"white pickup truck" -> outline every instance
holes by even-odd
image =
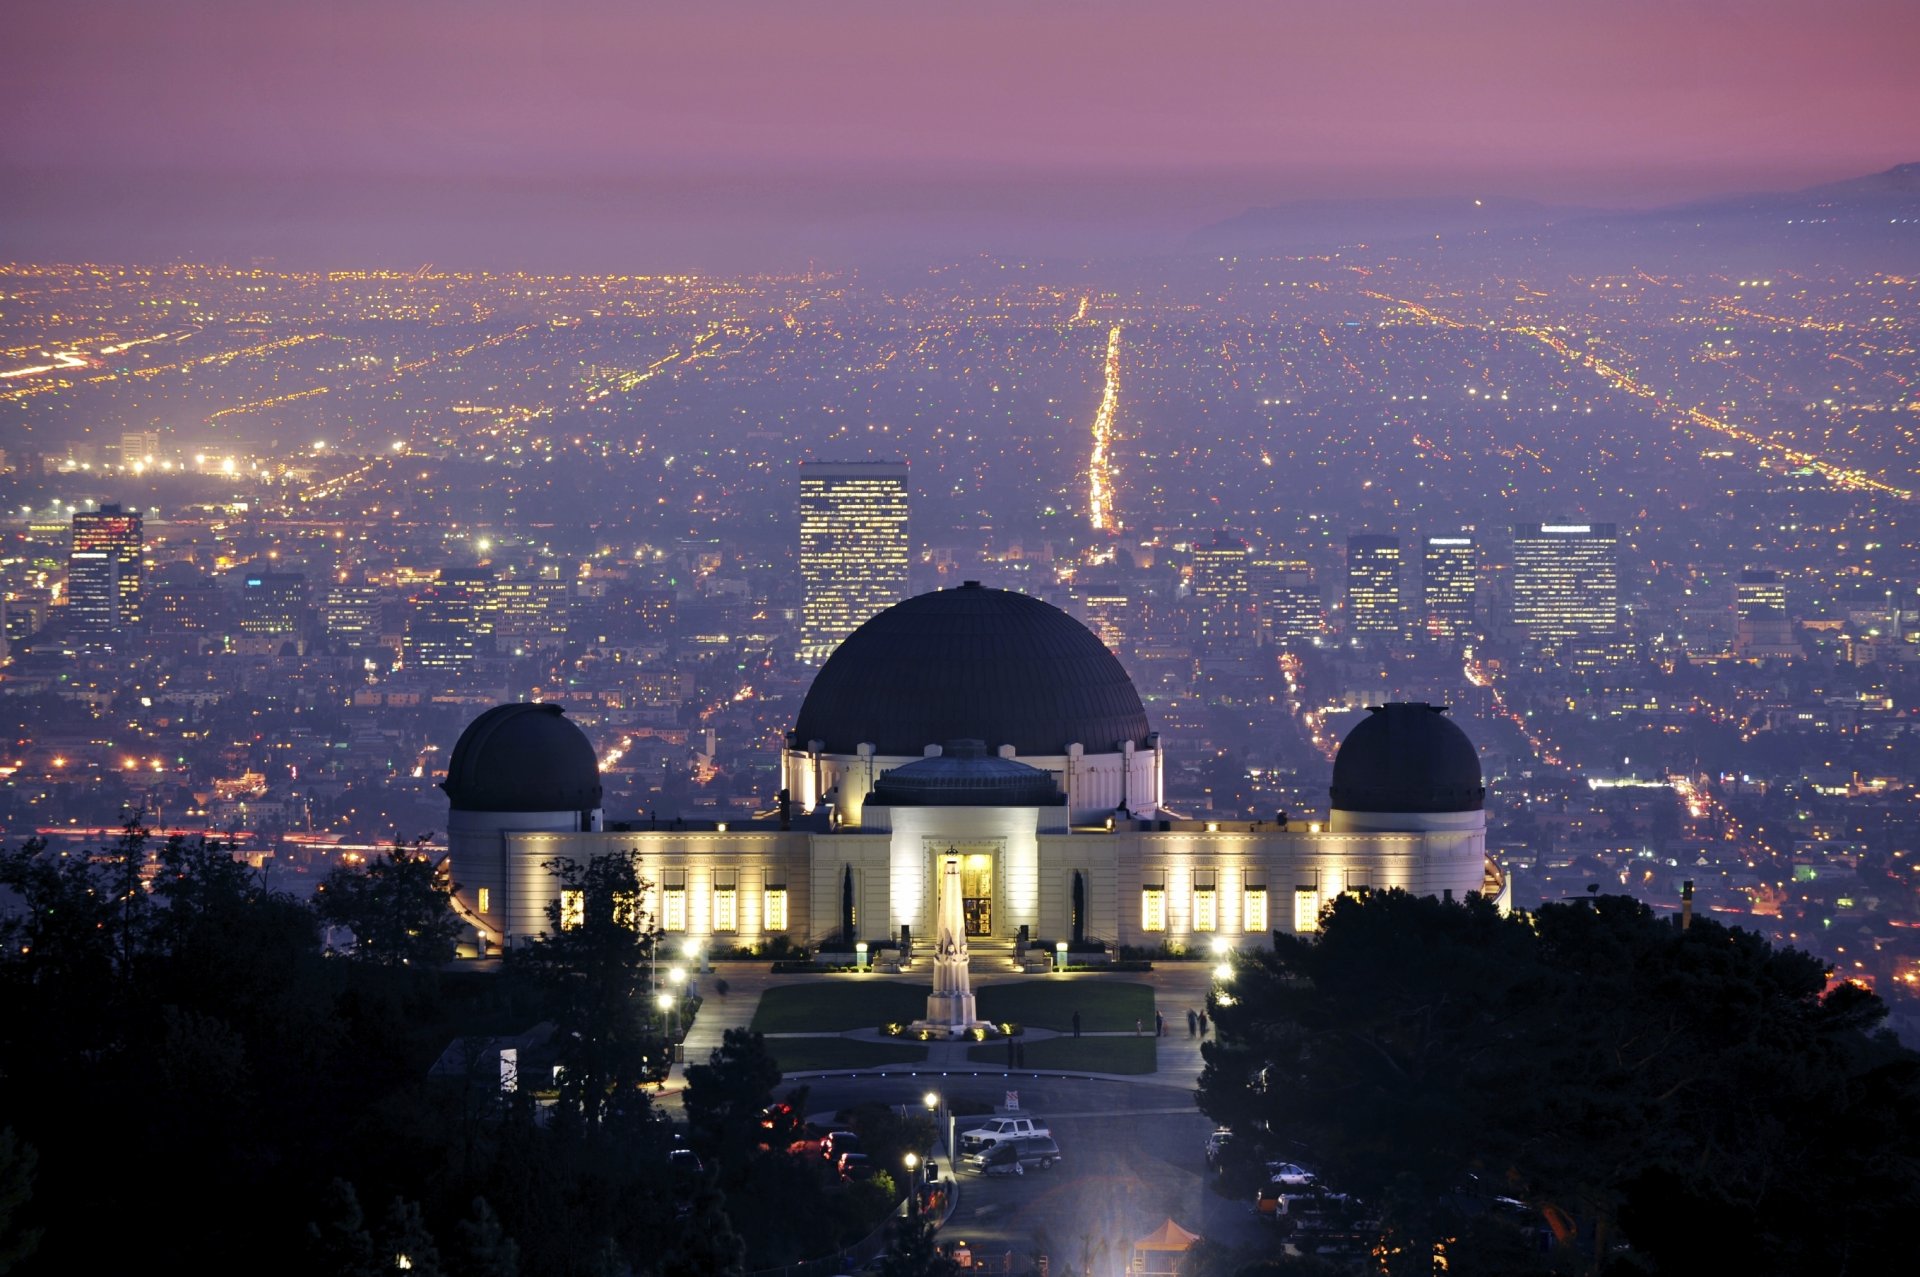
[[[1005,1141],[1051,1136],[1051,1132],[1044,1119],[1022,1116],[1001,1116],[989,1120],[977,1127],[961,1132],[961,1143],[963,1152],[973,1152]]]

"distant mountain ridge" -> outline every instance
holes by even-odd
[[[1920,232],[1920,161],[1871,174],[1786,192],[1760,192],[1723,196],[1643,210],[1604,211],[1506,198],[1303,200],[1255,208],[1191,232],[1184,246],[1195,251],[1265,254],[1321,250],[1344,245],[1409,245],[1436,238],[1456,243],[1466,236],[1490,241],[1517,233],[1546,246],[1560,241],[1617,235],[1635,239],[1648,235],[1672,236],[1678,229],[1746,238],[1806,234],[1805,228],[1864,231],[1910,243]]]

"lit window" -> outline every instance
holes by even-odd
[[[1163,887],[1149,887],[1142,890],[1142,930],[1148,932],[1165,932],[1167,923],[1166,906],[1166,894]]]
[[[733,887],[716,888],[713,897],[713,931],[718,932],[734,932],[738,930],[737,892]]]
[[[477,893],[477,904],[478,912],[485,914],[490,912],[490,889],[486,887],[480,887]]]
[[[585,924],[585,892],[580,889],[563,889],[560,895],[560,925],[562,929],[577,929]]]
[[[1196,932],[1215,932],[1218,927],[1218,901],[1214,876],[1211,871],[1195,873],[1192,901],[1192,930]]]
[[[666,889],[663,894],[663,929],[670,932],[684,932],[687,928],[687,894],[684,887]]]
[[[769,887],[765,893],[765,929],[769,931],[785,931],[788,927],[788,900],[786,887]]]
[[[1298,933],[1314,932],[1317,928],[1320,903],[1320,895],[1317,885],[1307,884],[1296,887],[1294,930]]]
[[[1248,887],[1244,892],[1243,905],[1243,931],[1250,933],[1264,933],[1269,930],[1268,905],[1268,895],[1265,886]]]
[[[640,900],[638,892],[616,892],[613,897],[613,918],[616,923],[631,930],[640,931],[641,917]]]

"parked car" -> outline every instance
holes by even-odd
[[[970,1144],[985,1145],[1015,1139],[1052,1135],[1044,1119],[1029,1117],[1012,1117],[1004,1116],[992,1119],[962,1133],[963,1148]]]
[[[848,1152],[841,1155],[836,1162],[836,1167],[842,1180],[849,1181],[863,1180],[871,1178],[877,1169],[871,1164],[871,1160],[866,1154],[855,1152]]]
[[[837,1163],[842,1154],[860,1152],[860,1141],[858,1135],[849,1130],[837,1129],[828,1134],[822,1139],[820,1147],[822,1156],[831,1163]]]
[[[1309,1188],[1317,1182],[1317,1177],[1311,1172],[1295,1163],[1280,1161],[1274,1161],[1266,1164],[1270,1183],[1290,1188]]]
[[[678,1147],[670,1150],[668,1154],[669,1165],[676,1171],[688,1174],[697,1175],[703,1172],[703,1164],[695,1152],[691,1148]]]
[[[1218,1170],[1223,1155],[1234,1134],[1229,1127],[1219,1127],[1207,1137],[1205,1148],[1206,1161],[1209,1166]]]
[[[1019,1175],[1031,1167],[1049,1171],[1062,1155],[1059,1145],[1049,1136],[1039,1136],[982,1145],[963,1155],[962,1163],[970,1169],[986,1175]]]

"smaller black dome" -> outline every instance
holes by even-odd
[[[1446,707],[1419,703],[1391,703],[1369,707],[1369,714],[1348,733],[1335,756],[1330,794],[1331,807],[1339,811],[1389,813],[1442,813],[1475,811],[1483,808],[1485,789],[1477,751],[1463,730],[1444,715]]]
[[[544,703],[516,703],[497,706],[481,714],[463,731],[450,757],[447,778],[442,784],[454,810],[476,812],[552,812],[597,810],[602,804],[602,786],[596,753],[582,730],[564,717],[562,706]]]
[[[897,806],[989,806],[1012,807],[1057,806],[1066,802],[1049,773],[1012,759],[987,755],[984,741],[959,739],[946,744],[941,755],[922,759],[882,772],[867,800],[870,804]]]

